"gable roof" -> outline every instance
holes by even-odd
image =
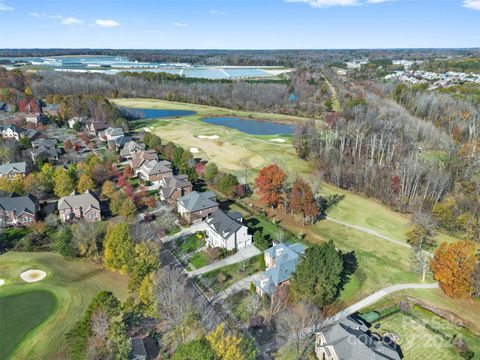
[[[0,176],[4,176],[13,172],[16,173],[26,173],[26,162],[18,162],[16,163],[9,163],[0,165]]]
[[[88,190],[84,193],[80,194],[74,191],[68,196],[62,197],[58,202],[58,210],[81,208],[85,210],[85,211],[91,208],[95,209],[100,210],[100,203],[98,199],[96,194]]]
[[[142,144],[132,140],[132,141],[127,142],[121,150],[120,153],[121,156],[127,156],[131,154],[132,152],[136,151],[140,151],[145,150],[145,145]]]
[[[228,237],[232,234],[237,232],[240,229],[245,226],[241,223],[242,215],[238,212],[232,212],[226,213],[219,209],[218,209],[205,221],[207,225],[211,227],[215,232],[223,237]]]
[[[160,174],[163,173],[172,172],[172,170],[170,166],[166,166],[171,164],[172,163],[161,161],[163,162],[159,162],[156,160],[152,160],[150,161],[145,161],[142,165],[140,169],[140,171],[148,175]]]
[[[188,179],[188,175],[175,175],[164,178],[162,181],[160,192],[161,196],[165,199],[169,199],[176,189],[181,189],[192,186],[191,182]]]
[[[54,138],[48,139],[41,138],[39,139],[33,140],[31,143],[33,148],[37,147],[41,147],[42,146],[48,148],[55,148],[55,145],[56,147],[58,141]]]
[[[274,293],[278,285],[290,279],[293,273],[296,269],[297,264],[300,259],[301,254],[305,251],[306,247],[302,244],[298,243],[291,244],[281,243],[273,246],[264,251],[265,253],[274,259],[274,266],[268,269],[262,273],[262,277],[254,283],[258,286],[266,293],[270,295]]]
[[[339,359],[351,359],[356,358],[360,359],[383,360],[401,360],[400,356],[394,345],[386,342],[386,341],[368,332],[368,328],[361,320],[348,316],[348,317],[322,331],[327,347],[332,345]]]
[[[124,132],[122,128],[116,128],[108,127],[105,131],[105,135],[108,136],[124,136]]]
[[[144,151],[139,151],[132,154],[131,166],[135,169],[140,168],[144,161],[149,160],[158,160],[158,155],[155,150],[142,150]]]
[[[216,199],[216,195],[211,191],[201,193],[194,191],[186,195],[177,199],[177,203],[184,207],[187,211],[191,212],[195,212],[206,209],[214,207],[220,205],[215,201],[211,199]]]
[[[20,196],[12,192],[8,197],[0,197],[0,208],[6,211],[16,211],[18,216],[25,212],[32,213],[30,214],[35,214],[37,209],[37,199],[33,194],[28,194],[24,196]]]

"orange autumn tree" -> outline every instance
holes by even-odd
[[[430,266],[435,278],[446,295],[453,298],[460,298],[471,297],[473,290],[473,274],[477,260],[476,247],[474,243],[469,241],[458,241],[450,244],[443,242],[436,251]]]
[[[304,224],[306,220],[314,221],[318,214],[319,210],[317,205],[312,191],[310,186],[302,180],[298,178],[294,183],[292,189],[290,196],[290,208],[294,214],[301,214],[303,223]]]
[[[256,185],[258,189],[257,192],[261,197],[261,201],[269,206],[277,206],[280,198],[280,196],[285,178],[285,173],[277,164],[273,164],[268,166],[261,169],[258,175],[255,180]]]

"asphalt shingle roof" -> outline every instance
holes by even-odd
[[[13,171],[23,173],[27,172],[26,171],[26,163],[24,162],[19,162],[15,163],[9,163],[0,165],[0,175],[3,176],[8,174]]]
[[[17,216],[25,211],[30,213],[35,214],[36,210],[37,199],[34,195],[30,194],[24,196],[20,196],[14,193],[13,192],[10,196],[6,197],[0,197],[0,208],[6,211],[11,211],[15,210],[17,212]]]
[[[187,211],[191,212],[195,212],[206,209],[214,207],[220,205],[215,201],[211,199],[216,198],[215,194],[211,191],[201,193],[194,191],[186,195],[177,199],[177,202],[183,206]]]

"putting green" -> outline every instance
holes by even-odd
[[[47,319],[51,315],[53,314],[57,306],[57,300],[55,296],[52,292],[44,290],[36,290],[12,295],[2,296],[0,298],[0,359],[7,359],[17,345],[21,343],[24,338]]]
[[[83,315],[87,306],[95,295],[102,290],[111,291],[122,301],[127,297],[127,278],[118,274],[103,269],[89,262],[76,260],[69,261],[57,254],[51,253],[32,253],[8,252],[0,256],[0,277],[7,282],[0,288],[1,301],[0,306],[0,360],[13,359],[65,359],[69,357],[65,339],[65,335]],[[41,269],[48,274],[42,281],[30,283],[26,282],[20,278],[20,274],[30,269]],[[50,306],[53,298],[54,306]]]

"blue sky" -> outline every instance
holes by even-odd
[[[467,47],[480,47],[480,0],[80,0],[0,0],[0,48],[47,48],[54,47],[77,48],[166,48],[171,49],[194,48],[198,49],[213,48],[229,49],[330,48]]]

